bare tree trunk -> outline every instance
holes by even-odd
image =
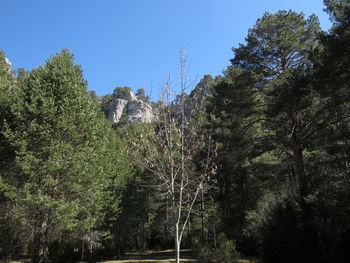
[[[89,249],[90,253],[90,257],[92,257],[93,251],[93,241],[92,243],[93,239],[93,236],[92,238],[93,233],[91,229],[90,230],[90,240],[89,238],[90,244],[89,243],[90,247]]]
[[[81,250],[82,248],[81,255],[81,261],[85,260],[84,259],[84,254],[85,250],[84,245],[84,234],[82,240],[82,245]]]
[[[169,222],[169,201],[167,197],[166,202],[166,213],[165,226],[165,230],[164,228],[165,233],[164,233],[166,237],[168,235],[169,231],[168,220]]]
[[[203,243],[204,239],[204,195],[203,190],[202,188],[201,195],[201,240]]]
[[[295,170],[295,174],[297,179],[298,186],[299,196],[301,203],[302,204],[303,204],[305,200],[304,199],[308,193],[307,184],[305,176],[304,162],[303,157],[302,149],[300,144],[295,136],[294,135],[291,139],[291,143],[293,154],[293,158]]]
[[[34,235],[33,254],[32,262],[35,263],[47,263],[48,261],[48,256],[49,236],[49,229],[47,217],[46,219],[42,221],[38,227],[36,227]]]
[[[178,222],[176,222],[175,227],[175,255],[176,263],[179,263],[180,261],[180,246],[181,240],[179,240],[179,226]]]
[[[176,225],[176,234],[177,238],[176,245],[176,263],[180,263],[180,247],[182,236],[183,230],[179,234],[179,227],[181,216],[183,194],[185,175],[185,126],[186,122],[185,117],[185,106],[184,95],[186,86],[185,77],[185,61],[184,52],[183,49],[180,53],[180,68],[181,72],[180,73],[181,79],[180,83],[181,87],[181,129],[180,133],[181,141],[181,172],[180,195],[179,206],[178,211],[179,211],[178,215],[178,219]],[[184,226],[185,228],[186,222],[185,220]],[[190,211],[187,212],[190,213]]]
[[[214,248],[217,248],[216,231],[215,227],[214,225],[213,232],[214,246]]]

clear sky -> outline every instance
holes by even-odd
[[[302,12],[307,16],[314,13],[319,17],[322,29],[327,30],[330,26],[329,17],[323,10],[323,0],[150,0],[0,0],[1,20],[0,47],[11,61],[14,69],[22,67],[29,70],[41,65],[52,55],[67,47],[75,56],[76,63],[81,64],[90,89],[95,90],[100,95],[111,93],[116,86],[129,86],[133,89],[144,88],[147,94],[157,100],[159,86],[165,82],[169,74],[173,76],[175,84],[178,76],[178,55],[181,48],[186,50],[189,69],[189,80],[198,81],[204,74],[219,75],[230,64],[229,60],[232,56],[231,48],[243,43],[248,30],[265,11],[273,13],[280,9],[291,9],[298,12]]]

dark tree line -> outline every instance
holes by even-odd
[[[349,1],[324,1],[334,23],[329,33],[320,31],[317,18],[313,15],[306,19],[303,14],[299,14],[292,11],[280,11],[274,14],[265,13],[249,31],[245,44],[233,49],[234,56],[223,77],[217,78],[214,87],[214,96],[209,100],[208,112],[214,115],[215,140],[219,143],[218,166],[218,185],[215,195],[219,205],[223,231],[236,240],[240,251],[246,254],[255,254],[261,256],[265,262],[346,262],[349,257],[347,249],[349,245],[349,211],[348,207],[349,187],[348,166],[349,106]]]

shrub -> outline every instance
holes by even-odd
[[[223,232],[219,236],[218,241],[219,245],[217,249],[215,249],[215,254],[216,262],[221,262],[226,263],[231,262],[239,257],[239,254],[236,249],[236,244],[235,240],[229,240]]]
[[[215,263],[219,262],[222,263],[226,263],[233,262],[239,258],[239,254],[236,248],[236,244],[235,240],[229,240],[224,233],[221,233],[218,238],[218,246],[215,248],[209,244],[200,242],[197,238],[193,240],[193,254],[197,257],[200,262],[207,263]]]

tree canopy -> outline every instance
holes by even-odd
[[[188,86],[184,53],[180,52],[180,93],[175,95],[170,80],[164,85],[163,98],[154,104],[140,87],[134,97],[130,87],[116,87],[112,93],[99,97],[89,89],[80,66],[75,64],[73,55],[66,49],[48,59],[45,64],[28,72],[24,69],[12,69],[4,53],[0,52],[0,260],[7,262],[30,258],[33,263],[66,262],[100,262],[107,259],[127,257],[125,250],[144,252],[149,250],[174,249],[176,261],[180,262],[180,248],[192,249],[192,256],[203,262],[236,262],[238,258],[248,258],[266,263],[340,263],[349,261],[350,227],[350,94],[349,90],[350,76],[350,0],[323,0],[334,26],[327,32],[321,31],[317,16],[286,10],[263,14],[248,32],[245,43],[233,48],[231,63],[220,76],[205,75],[189,94],[185,92]],[[153,123],[131,123],[126,112],[117,124],[107,121],[108,110],[123,99],[130,99],[136,103],[152,107],[155,117]]]

